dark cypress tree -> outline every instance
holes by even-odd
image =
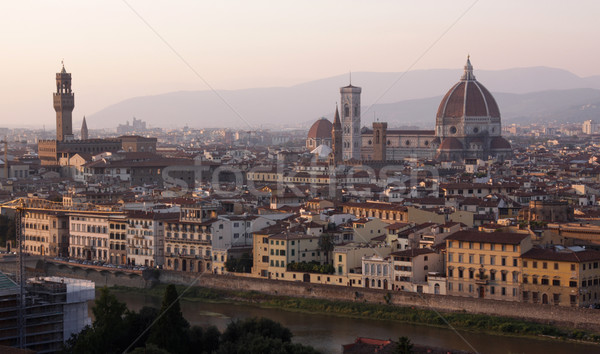
[[[147,342],[155,345],[172,353],[185,353],[189,352],[190,346],[188,334],[189,324],[182,314],[176,288],[172,284],[167,286],[159,313],[159,318],[153,327]]]

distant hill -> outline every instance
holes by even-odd
[[[218,95],[211,91],[190,91],[174,92],[153,96],[136,97],[119,102],[87,117],[89,128],[108,128],[136,117],[147,121],[151,126],[166,127],[184,126],[197,127],[232,127],[249,129],[285,127],[307,127],[321,116],[331,117],[339,97],[339,87],[348,85],[348,75],[341,75],[287,87],[257,88],[240,90],[218,91]],[[512,119],[578,121],[598,117],[597,108],[600,101],[600,76],[581,78],[565,70],[543,67],[533,67],[493,71],[475,70],[476,78],[494,93],[506,123]],[[352,73],[353,85],[362,86],[363,122],[368,125],[375,116],[393,125],[416,124],[423,126],[432,126],[441,96],[461,77],[462,69],[415,70],[407,73],[374,73],[366,72]]]

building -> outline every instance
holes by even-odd
[[[494,158],[502,160],[512,156],[511,144],[501,136],[502,131],[500,111],[494,98],[486,88],[476,80],[470,60],[467,58],[463,76],[446,94],[440,103],[436,116],[436,130],[411,130],[389,129],[386,122],[374,122],[371,128],[361,127],[360,100],[361,88],[350,85],[340,88],[341,100],[341,124],[342,134],[341,157],[343,161],[353,160],[372,163],[376,162],[400,160],[406,158],[435,158],[445,161],[459,161],[469,158],[483,159]],[[323,135],[326,124],[321,119],[314,124],[307,138],[307,148],[313,148],[316,140],[313,128],[323,126]],[[341,150],[335,144],[331,144],[333,157]],[[335,140],[333,129],[328,141]]]
[[[38,255],[54,257],[61,256],[66,257],[69,253],[69,216],[63,212],[50,210],[38,209],[26,209],[23,214],[22,222],[23,226],[22,230],[24,239],[24,248],[27,253]]]
[[[393,277],[392,279],[393,289],[400,290],[423,293],[442,294],[446,289],[439,288],[446,285],[442,282],[435,284],[433,289],[429,289],[428,277],[431,273],[440,275],[444,273],[444,256],[428,248],[414,248],[406,250],[391,253],[393,264]]]
[[[110,215],[106,214],[78,214],[74,213],[69,216],[70,230],[70,257],[92,261],[104,262],[108,263],[110,254],[109,249],[109,221]]]
[[[365,288],[370,288],[387,290],[392,289],[393,271],[393,260],[391,256],[387,255],[386,256],[380,255],[362,256],[362,281]]]
[[[310,150],[315,149],[321,145],[331,147],[332,143],[332,123],[325,118],[320,118],[310,127],[308,135],[306,141],[306,148]]]
[[[522,208],[519,213],[519,220],[530,221],[557,222],[565,223],[574,221],[575,219],[573,206],[566,201],[560,200],[541,200],[539,201],[531,200],[528,208]]]
[[[548,304],[562,306],[573,306],[588,307],[600,303],[598,296],[600,292],[600,270],[599,266],[600,260],[600,251],[585,249],[581,247],[569,247],[556,246],[549,248],[533,248],[522,255],[523,285],[522,302]]]
[[[72,112],[74,108],[74,94],[71,87],[72,83],[71,73],[68,73],[63,65],[61,71],[56,74],[56,91],[53,95],[53,103],[56,114],[56,140],[38,140],[38,154],[42,165],[51,166],[58,166],[62,160],[65,166],[72,156],[77,153],[87,153],[95,155],[104,152],[116,152],[120,150],[131,151],[143,151],[156,152],[156,138],[147,138],[136,136],[122,136],[118,138],[102,139],[88,139],[88,129],[86,120],[84,116],[81,131],[81,140],[75,140],[72,128]]]
[[[178,213],[167,213],[141,212],[133,211],[128,213],[127,238],[127,264],[135,266],[157,267],[162,267],[165,263],[165,225],[168,221],[177,219]]]
[[[209,204],[194,204],[192,205],[182,206],[178,218],[170,220],[165,222],[165,268],[167,269],[188,272],[212,272],[212,244],[214,237],[214,229],[215,225],[218,221],[217,206]]]
[[[592,135],[594,134],[598,134],[599,132],[599,126],[597,122],[592,120],[588,120],[583,123],[582,128],[584,134]]]
[[[70,338],[72,334],[80,332],[85,326],[92,325],[88,313],[88,301],[95,299],[95,285],[91,281],[75,279],[54,277],[28,278],[25,288],[25,307],[24,336],[25,348],[40,353],[55,353],[61,350],[65,341]],[[0,346],[19,346],[19,298],[20,290],[18,285],[4,274],[0,272],[0,303],[2,304],[0,314]]]
[[[493,299],[507,301],[521,301],[521,256],[532,248],[532,242],[530,236],[526,234],[499,232],[488,233],[476,231],[459,231],[446,238],[446,252],[447,295]]]

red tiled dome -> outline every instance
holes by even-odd
[[[486,88],[476,80],[472,72],[472,67],[468,59],[465,68],[465,72],[460,81],[451,88],[444,97],[439,105],[436,117],[439,119],[444,118],[477,117],[487,117],[500,118],[500,112],[497,104],[494,98]]]
[[[505,138],[499,136],[493,138],[490,143],[490,148],[493,150],[498,150],[505,149],[512,150],[512,146],[511,145]]]
[[[320,139],[331,138],[332,134],[332,128],[333,126],[331,122],[325,118],[321,118],[314,123],[309,130],[307,138]]]
[[[439,147],[439,150],[463,150],[463,145],[457,138],[451,137],[446,137],[448,138],[444,138]]]

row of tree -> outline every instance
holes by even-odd
[[[225,264],[225,267],[228,272],[245,273],[250,273],[253,265],[253,259],[248,253],[244,253],[238,258],[232,257],[228,257],[228,258]]]
[[[287,265],[287,270],[289,271],[306,272],[310,273],[327,274],[333,274],[335,270],[334,266],[330,264],[321,264],[315,261],[309,262],[297,262],[291,263]]]
[[[193,353],[271,353],[312,354],[318,352],[312,348],[291,342],[292,334],[290,330],[271,320],[263,318],[254,318],[232,321],[222,333],[214,326],[207,327],[191,326],[182,314],[175,285],[169,285],[166,289],[160,310],[146,306],[138,312],[128,310],[126,305],[122,303],[106,288],[102,288],[93,308],[94,320],[92,326],[88,326],[81,332],[72,336],[66,343],[63,352],[68,353],[125,353],[129,352],[138,354]]]

